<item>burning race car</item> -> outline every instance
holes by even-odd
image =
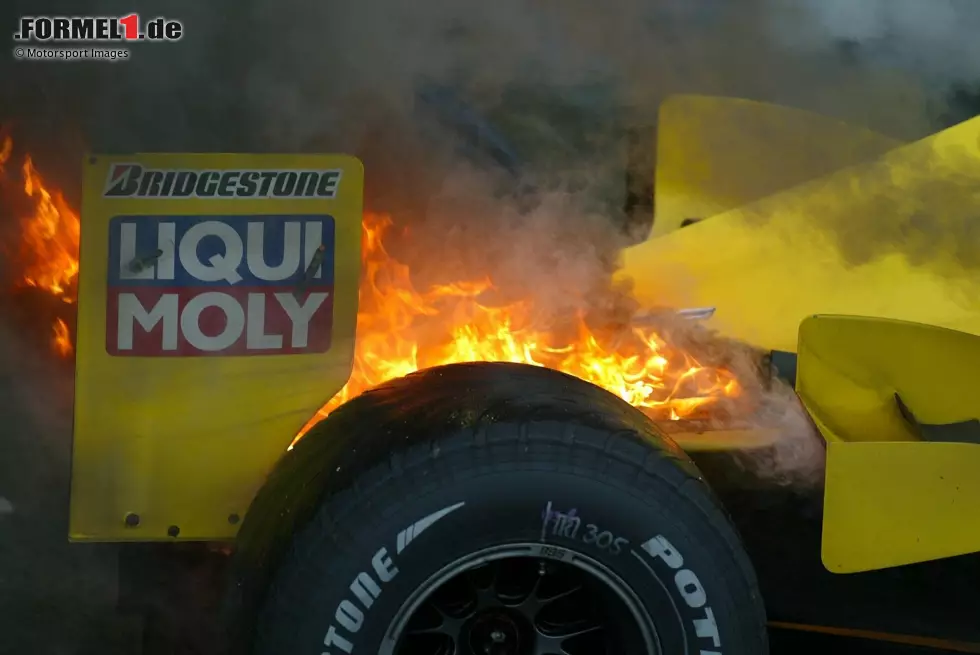
[[[385,248],[398,223],[361,207],[365,172],[357,159],[338,155],[95,155],[85,160],[80,228],[58,243],[82,244],[78,257],[39,259],[60,273],[28,271],[27,282],[61,294],[77,283],[76,338],[66,341],[71,321],[55,324],[59,349],[74,348],[76,382],[70,537],[74,541],[235,543],[226,601],[233,652],[523,655],[638,654],[762,655],[768,651],[766,617],[753,565],[725,511],[689,454],[707,450],[779,449],[789,427],[766,413],[778,388],[795,385],[793,401],[826,442],[823,562],[834,573],[869,571],[980,551],[976,524],[980,430],[970,375],[980,364],[976,182],[980,177],[980,118],[909,145],[795,110],[725,98],[673,97],[663,105],[657,126],[655,171],[631,167],[626,224],[639,241],[625,250],[610,289],[617,320],[601,322],[580,311],[562,328],[541,329],[533,303],[492,298],[496,280],[471,279],[417,289],[407,268]],[[481,123],[470,144],[509,172],[520,161],[505,138]],[[433,92],[445,120],[473,124],[461,107]],[[634,186],[646,173],[655,176],[654,195],[637,204]],[[47,193],[48,215],[64,220],[72,210]],[[619,305],[627,279],[637,305]]]

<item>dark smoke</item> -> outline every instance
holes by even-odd
[[[417,124],[414,108],[421,79],[464,86],[472,102],[492,110],[514,85],[548,89],[552,95],[569,96],[573,86],[598,81],[610,85],[609,102],[629,122],[650,123],[663,96],[678,92],[718,93],[786,103],[840,117],[898,137],[913,138],[932,131],[953,83],[970,83],[980,78],[976,41],[980,10],[972,0],[871,0],[862,3],[776,0],[744,0],[734,3],[711,0],[613,0],[599,7],[584,0],[507,0],[495,3],[437,0],[422,4],[375,0],[353,3],[248,0],[217,2],[167,1],[34,2],[13,0],[2,6],[12,33],[17,16],[27,13],[164,15],[184,20],[187,34],[179,44],[138,44],[130,61],[119,63],[33,64],[2,60],[4,119],[15,119],[34,150],[43,150],[44,169],[74,188],[78,157],[85,148],[106,151],[165,151],[332,150],[359,153],[387,177],[405,181],[404,168],[431,157],[432,143],[412,143]],[[605,108],[592,118],[592,133],[612,115]]]
[[[608,225],[624,222],[626,131],[651,126],[660,102],[671,93],[722,94],[787,104],[836,117],[908,141],[977,112],[974,91],[980,78],[980,4],[973,0],[605,0],[468,0],[315,2],[311,0],[59,0],[4,0],[0,12],[11,34],[20,15],[163,15],[184,21],[186,36],[177,44],[137,44],[129,61],[117,63],[24,63],[0,56],[0,121],[10,124],[19,147],[31,149],[40,170],[78,206],[80,160],[85,151],[344,151],[360,156],[367,166],[369,208],[394,212],[399,224],[411,223],[410,237],[392,250],[412,267],[421,284],[492,274],[502,293],[534,298],[545,326],[580,310],[626,319],[634,311],[624,290],[608,290],[608,273],[625,237]],[[80,547],[65,548],[71,393],[65,372],[36,363],[44,354],[23,346],[25,340],[0,324],[4,430],[0,430],[0,614],[13,618],[0,629],[19,652],[52,652],[50,624],[60,624],[64,653],[73,653],[84,626],[37,617],[108,608],[115,582],[111,559]],[[419,98],[420,89],[449,87],[508,134],[520,170],[502,170],[498,157],[457,153],[469,140],[465,129],[448,129]],[[750,468],[780,480],[816,470],[811,428],[786,387],[769,397],[769,412],[801,438],[784,440],[769,460],[752,460]],[[16,218],[2,206],[0,224]]]

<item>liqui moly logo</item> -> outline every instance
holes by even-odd
[[[107,353],[118,356],[238,356],[324,352],[330,347],[332,320],[334,221],[327,215],[244,216],[120,216],[110,221],[106,345]]]

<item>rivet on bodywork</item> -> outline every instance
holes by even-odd
[[[238,524],[240,520],[240,516],[236,513],[231,513],[228,518],[228,522],[232,525],[234,525]]]
[[[180,531],[179,527],[175,525],[171,525],[168,529],[167,533],[169,537],[175,538],[179,535]]]
[[[124,520],[126,527],[135,527],[139,526],[140,522],[140,518],[138,514],[130,512],[125,515]]]

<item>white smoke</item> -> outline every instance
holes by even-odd
[[[770,447],[740,454],[735,458],[744,468],[761,479],[782,486],[791,486],[799,488],[813,488],[822,481],[825,461],[825,448],[824,441],[792,388],[783,380],[775,380],[763,396],[761,410],[752,418],[761,428],[776,431],[779,435]]]
[[[925,81],[946,83],[957,80],[976,80],[980,75],[980,41],[976,37],[980,28],[980,5],[972,0],[862,0],[858,2],[847,0],[803,0],[799,2],[771,0],[770,26],[773,37],[781,46],[789,49],[819,52],[850,43],[862,49],[855,54],[858,58],[874,64],[914,71]]]

